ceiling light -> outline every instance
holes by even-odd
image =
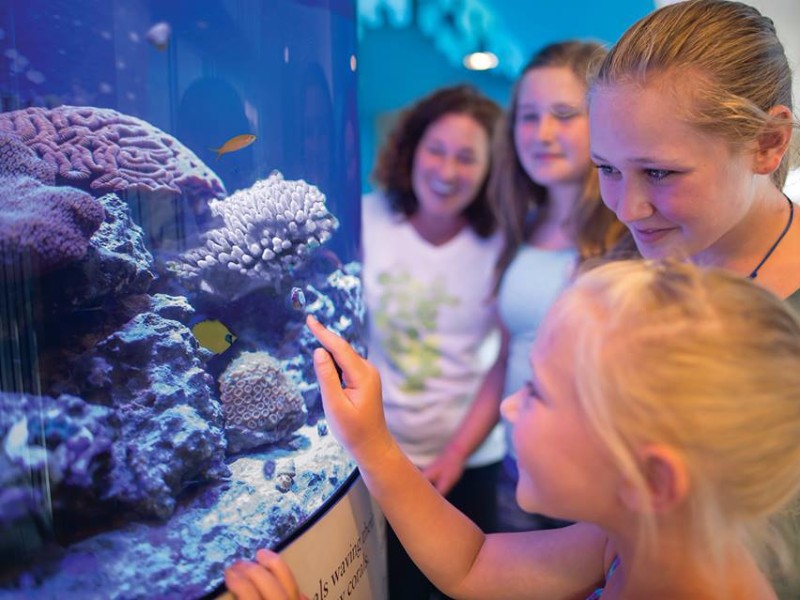
[[[493,69],[498,66],[498,58],[494,53],[487,51],[481,51],[468,54],[463,58],[463,64],[467,69],[481,71]]]

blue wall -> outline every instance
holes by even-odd
[[[489,72],[472,72],[450,62],[434,45],[432,41],[416,29],[383,27],[379,29],[365,28],[359,41],[358,60],[358,90],[362,189],[372,189],[368,178],[374,163],[376,149],[382,141],[381,122],[389,115],[438,87],[463,82],[471,83],[506,108],[513,82],[509,77]],[[502,21],[503,29],[519,42],[524,63],[531,54],[547,43],[568,38],[593,39],[611,45],[632,23],[654,9],[654,0],[616,0],[612,3],[593,3],[582,8],[580,2],[572,4],[568,10],[563,2],[555,0],[483,0],[483,4],[490,7]]]
[[[359,81],[358,90],[362,186],[365,191],[371,189],[369,174],[373,168],[376,149],[381,142],[379,120],[391,112],[404,107],[438,87],[464,82],[473,84],[505,108],[510,94],[512,82],[509,78],[496,75],[490,72],[473,72],[461,67],[455,67],[434,46],[432,42],[415,29],[384,29],[366,30],[359,43],[358,62]]]

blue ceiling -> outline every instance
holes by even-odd
[[[538,48],[549,42],[570,38],[595,39],[609,44],[614,42],[628,26],[654,9],[654,0],[627,0],[566,2],[562,0],[481,0],[498,18],[507,30],[519,43],[525,56],[529,56]]]

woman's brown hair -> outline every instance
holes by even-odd
[[[385,192],[393,210],[410,217],[417,211],[419,204],[412,187],[412,170],[415,151],[428,127],[445,115],[456,114],[469,116],[484,128],[489,139],[493,137],[495,125],[501,114],[501,107],[470,85],[458,85],[440,89],[423,98],[403,112],[380,151],[373,173],[373,179]],[[481,237],[487,237],[496,230],[496,221],[487,196],[487,181],[484,181],[475,199],[463,212],[472,229]]]

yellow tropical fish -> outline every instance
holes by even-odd
[[[232,345],[237,338],[222,322],[216,319],[207,319],[196,324],[192,327],[192,331],[197,340],[200,345],[217,354],[224,352]]]
[[[216,160],[219,160],[221,155],[236,151],[246,147],[253,143],[256,139],[256,136],[252,134],[242,134],[231,138],[224,143],[220,148],[211,148],[211,150],[217,153]]]

